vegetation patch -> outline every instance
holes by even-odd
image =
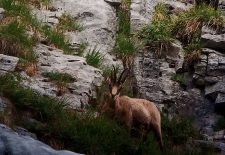
[[[35,58],[34,54],[32,50],[33,44],[34,46],[34,41],[32,37],[29,37],[27,33],[26,28],[23,24],[17,23],[19,22],[14,21],[6,25],[1,25],[0,28],[0,50],[2,54],[10,55],[11,56],[15,56],[28,60],[33,61]]]
[[[16,119],[16,117],[13,125],[19,125],[24,127],[37,134],[38,138],[46,142],[55,148],[68,149],[73,151],[92,155],[93,154],[97,154],[101,155],[108,154],[131,154],[140,155],[152,153],[159,155],[168,154],[174,155],[175,153],[180,155],[187,154],[202,154],[203,150],[195,151],[195,147],[191,150],[185,149],[185,144],[189,136],[196,137],[196,133],[191,125],[191,122],[185,119],[177,118],[170,120],[163,117],[162,120],[163,138],[165,146],[164,150],[160,152],[155,136],[151,132],[145,141],[138,137],[130,136],[126,128],[122,125],[104,115],[96,116],[95,110],[88,110],[84,113],[81,114],[68,108],[66,102],[46,96],[41,95],[38,93],[34,92],[30,89],[21,87],[13,75],[8,75],[4,76],[0,76],[0,94],[10,99],[15,105],[17,111],[13,113],[13,115],[20,114],[20,120]],[[27,122],[27,116],[28,112],[30,118],[37,120],[37,122],[32,124]],[[176,148],[178,144],[180,149]]]
[[[97,49],[97,46],[96,46],[92,49],[90,49],[88,53],[87,53],[85,57],[86,59],[87,64],[97,68],[101,67],[103,61],[104,55],[101,54],[103,53],[99,52],[101,51]]]
[[[56,29],[52,29],[52,28],[46,25],[45,24],[42,28],[43,31],[45,35],[46,36],[49,43],[47,43],[51,46],[55,46],[56,48],[63,49],[66,54],[70,54],[73,53],[72,49],[71,49],[69,41],[66,39],[64,34]]]
[[[124,68],[131,68],[133,63],[137,48],[136,47],[135,42],[130,33],[130,9],[131,1],[129,0],[123,0],[121,5],[119,9],[117,14],[118,16],[118,30],[117,34],[116,43],[114,50],[114,52],[117,56],[119,58],[122,60]]]
[[[145,46],[146,46],[151,49],[160,57],[165,56],[169,49],[168,48],[170,44],[173,40],[172,34],[173,24],[174,26],[174,21],[170,15],[165,5],[161,3],[159,3],[159,4],[155,6],[155,9],[154,14],[152,18],[152,22],[148,25],[143,28],[138,34],[140,38],[144,41]]]
[[[171,78],[171,80],[178,82],[182,87],[186,87],[187,86],[187,82],[184,76],[184,74],[173,74]]]
[[[201,40],[202,26],[206,26],[213,29],[218,30],[221,28],[225,21],[221,10],[216,10],[211,6],[204,4],[192,7],[190,10],[184,11],[177,15],[174,14],[170,15],[169,11],[165,5],[160,2],[155,8],[155,9],[151,23],[143,28],[138,34],[139,38],[143,39],[145,46],[154,52],[159,56],[165,57],[168,51],[169,52],[168,48],[171,42],[175,39],[179,39],[183,44],[185,50],[186,58],[186,62],[189,64],[196,62],[201,54]]]
[[[74,18],[70,15],[65,13],[59,18],[59,22],[57,26],[56,26],[58,30],[60,30],[64,32],[67,31],[81,31],[83,30],[83,26]]]
[[[58,89],[57,95],[60,96],[66,92],[67,87],[68,83],[72,83],[76,81],[77,80],[70,75],[66,73],[62,73],[54,71],[51,72],[46,72],[42,74],[43,76],[47,78],[51,81],[55,83]]]

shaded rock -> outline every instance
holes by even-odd
[[[216,99],[218,94],[221,93],[225,93],[225,83],[223,82],[219,82],[213,85],[209,86],[208,85],[205,89],[205,95],[210,97],[215,100]]]
[[[10,72],[14,71],[16,67],[19,60],[19,58],[5,55],[1,54],[0,55],[0,74],[6,72]]]
[[[223,52],[225,51],[225,34],[218,35],[208,34],[203,34],[202,37],[202,42],[204,43],[204,47],[209,48]]]
[[[215,132],[213,138],[215,140],[224,140],[225,138],[225,130],[220,130],[222,131]]]
[[[41,44],[36,47],[35,51],[38,56],[38,74],[33,77],[29,77],[25,74],[23,74],[24,78],[23,85],[31,88],[43,94],[53,96],[57,96],[59,89],[58,91],[57,85],[47,80],[43,77],[43,73],[49,72],[53,72],[66,73],[72,76],[75,80],[75,81],[67,84],[66,87],[67,91],[65,91],[62,95],[57,97],[61,98],[66,98],[67,100],[73,108],[80,106],[81,99],[85,105],[87,104],[90,97],[95,97],[95,87],[101,85],[102,79],[101,71],[91,66],[87,65],[85,59],[81,57],[69,55],[64,55],[61,50],[54,49],[50,47]]]
[[[32,133],[25,129],[21,127],[17,127],[13,130],[16,132],[20,135],[25,136],[32,137],[30,138],[37,139],[37,136],[33,133]]]
[[[225,93],[218,93],[218,94],[215,101],[215,111],[220,114],[225,115]]]
[[[2,155],[6,154],[15,155],[78,155],[80,154],[69,151],[63,150],[62,151],[58,151],[53,149],[49,146],[37,140],[36,140],[29,136],[21,135],[20,135],[9,128],[7,126],[0,124],[0,154]]]
[[[106,2],[112,5],[113,6],[119,6],[121,4],[121,0],[103,0]]]

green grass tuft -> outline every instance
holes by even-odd
[[[62,73],[51,71],[53,72],[47,72],[43,73],[43,76],[50,79],[52,81],[56,82],[71,83],[75,82],[75,79],[70,75],[66,73]]]
[[[34,40],[27,34],[26,27],[23,25],[15,21],[15,22],[10,23],[7,25],[1,25],[0,28],[0,45],[1,53],[8,55],[15,56],[28,60],[34,60],[35,58],[32,48],[34,44]]]
[[[97,46],[96,46],[92,49],[90,49],[86,56],[85,56],[87,64],[97,68],[101,67],[103,60],[104,56],[101,54],[100,50],[97,50]]]
[[[171,78],[171,80],[178,82],[182,87],[186,87],[187,86],[187,82],[183,74],[174,74]]]
[[[49,44],[52,44],[56,46],[56,48],[63,49],[66,54],[68,54],[72,53],[72,49],[71,49],[69,41],[68,41],[63,33],[64,32],[60,32],[53,28],[53,29],[45,25],[42,28],[43,31],[49,42]]]
[[[70,15],[65,13],[59,18],[59,22],[57,26],[56,26],[58,30],[65,31],[81,31],[85,28],[82,27],[84,26],[82,25],[74,18]]]

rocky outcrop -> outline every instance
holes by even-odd
[[[139,29],[144,25],[148,23],[149,23],[150,20],[153,12],[154,6],[158,3],[157,0],[132,0],[131,9],[131,32],[133,32]]]
[[[204,43],[204,47],[212,49],[223,52],[225,51],[225,34],[217,34],[219,35],[211,34],[206,34],[202,35],[202,42]]]
[[[67,32],[66,35],[68,37],[69,41],[74,48],[78,46],[83,43],[88,43],[88,47],[86,50],[86,52],[91,48],[97,47],[104,56],[104,59],[107,64],[114,64],[114,56],[110,55],[115,43],[116,31],[116,9],[107,2],[103,0],[96,0],[93,4],[93,0],[53,0],[50,5],[57,9],[56,11],[44,10],[34,10],[34,13],[37,15],[38,19],[51,25],[54,25],[58,23],[58,19],[64,12],[68,13],[73,17],[77,19],[83,26],[84,30],[80,32]]]
[[[7,73],[5,72],[10,72],[14,71],[16,67],[19,60],[19,58],[5,55],[1,54],[0,55],[0,74]]]
[[[80,154],[65,150],[59,151],[53,149],[49,146],[41,142],[30,137],[30,136],[18,134],[19,133],[15,132],[11,129],[4,125],[0,124],[0,154],[3,155],[9,154],[12,155],[82,155]]]
[[[95,96],[94,91],[96,86],[100,86],[102,78],[101,71],[91,66],[87,65],[85,59],[81,57],[69,55],[64,55],[61,50],[55,49],[41,44],[36,47],[35,51],[38,56],[38,73],[33,77],[28,76],[24,73],[23,75],[25,79],[22,84],[33,89],[43,94],[57,97],[57,85],[43,77],[43,73],[49,72],[53,72],[66,73],[72,76],[75,80],[74,82],[70,83],[66,86],[68,91],[58,97],[61,98],[66,99],[69,104],[74,108],[80,105],[82,101],[85,104],[87,104],[90,97]]]

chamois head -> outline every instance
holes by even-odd
[[[113,98],[118,95],[119,95],[119,94],[123,87],[124,82],[125,82],[128,75],[128,70],[127,68],[123,70],[118,79],[117,78],[117,69],[116,71],[115,66],[113,66],[113,69],[112,69],[110,77],[108,77],[108,80],[107,80],[109,84],[110,93],[112,97]]]

